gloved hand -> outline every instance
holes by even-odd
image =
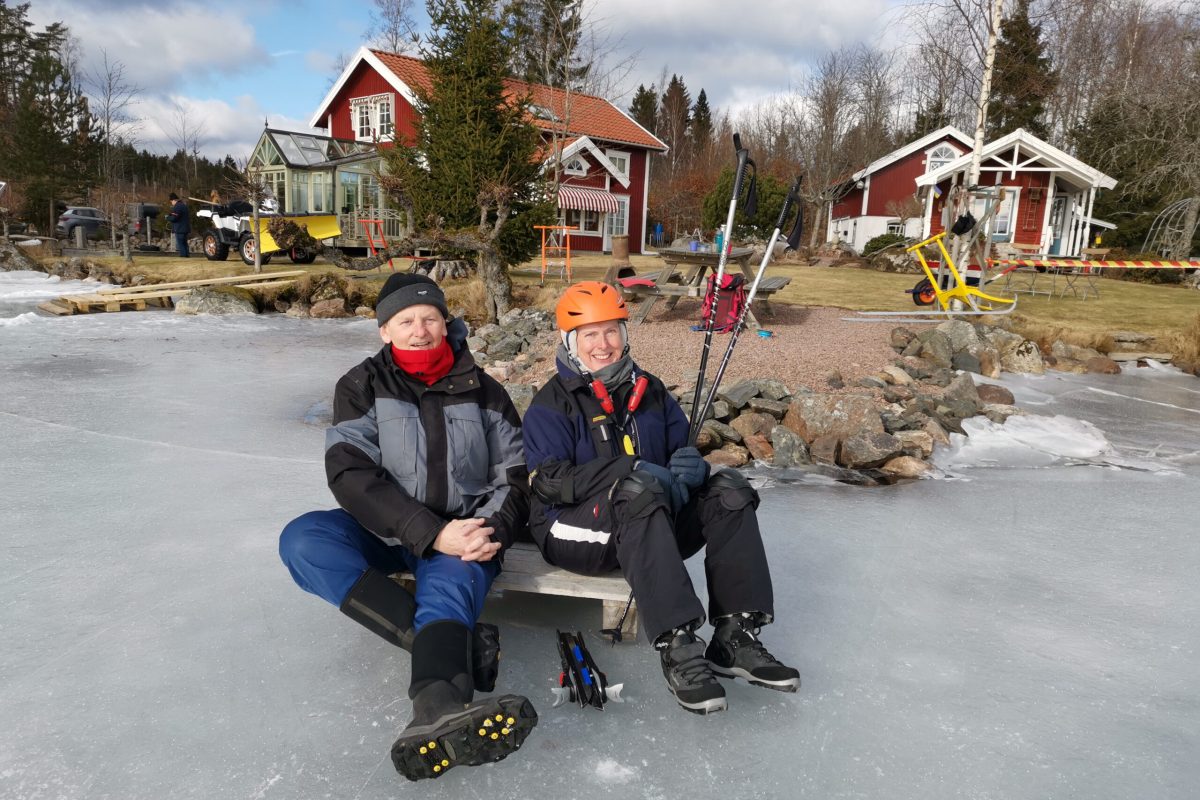
[[[682,483],[692,490],[696,489],[704,485],[708,478],[710,470],[709,464],[704,460],[697,448],[689,446],[676,450],[670,458],[669,469],[676,480]]]
[[[635,469],[651,475],[660,485],[669,502],[673,513],[678,513],[687,502],[689,498],[688,487],[681,481],[676,479],[670,470],[655,463],[639,459],[636,463]]]

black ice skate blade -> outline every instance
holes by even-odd
[[[412,781],[439,777],[455,766],[464,765],[473,766],[499,761],[519,749],[538,721],[537,713],[527,698],[511,695],[477,701],[464,711],[442,717],[434,724],[403,733],[393,745],[391,752],[393,763],[398,773]]]

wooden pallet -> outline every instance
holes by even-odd
[[[38,308],[48,313],[61,316],[99,312],[117,312],[125,310],[144,310],[151,305],[162,308],[172,308],[176,297],[185,296],[195,289],[213,286],[233,286],[237,288],[254,289],[278,288],[294,283],[295,279],[306,274],[302,269],[293,271],[261,273],[257,275],[235,276],[143,285],[130,287],[106,287],[92,294],[66,296],[40,304]]]
[[[513,591],[539,594],[598,599],[602,601],[602,628],[608,629],[616,626],[629,598],[630,587],[619,572],[601,576],[587,576],[569,572],[546,563],[534,544],[516,543],[506,551],[502,571],[493,584],[493,590]],[[631,606],[622,629],[623,640],[634,641],[637,636],[637,612],[636,603]],[[398,573],[395,577],[403,582],[412,582],[411,573]]]

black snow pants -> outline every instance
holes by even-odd
[[[663,495],[631,496],[620,489],[598,494],[574,505],[546,508],[535,502],[531,529],[533,537],[548,563],[579,574],[596,575],[620,569],[632,588],[644,630],[650,642],[666,632],[704,619],[705,613],[683,561],[705,548],[705,570],[709,599],[708,620],[737,612],[758,612],[764,624],[774,618],[772,583],[755,511],[759,501],[755,490],[736,472],[736,480],[716,473],[694,494],[674,518]]]

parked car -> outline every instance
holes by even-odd
[[[85,227],[85,236],[89,238],[96,238],[99,228],[107,223],[107,219],[99,209],[93,207],[70,206],[59,216],[56,226],[56,234],[60,237],[73,238],[75,229],[81,226]]]

